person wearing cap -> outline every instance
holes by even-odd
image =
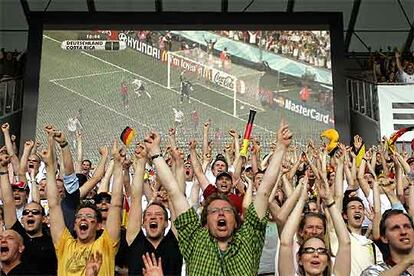
[[[57,262],[53,244],[50,236],[43,231],[44,211],[41,205],[37,202],[33,201],[24,205],[22,215],[21,224],[17,219],[16,212],[16,208],[14,203],[13,194],[7,174],[1,174],[3,172],[7,172],[7,164],[9,159],[7,155],[3,154],[0,156],[0,183],[4,206],[4,219],[6,228],[16,231],[22,238],[25,249],[21,259],[26,265],[26,266],[43,275],[51,275],[56,274]],[[46,266],[41,264],[49,264]]]
[[[30,192],[29,186],[24,182],[23,181],[19,181],[11,184],[12,191],[14,200],[14,202],[16,209],[17,220],[20,221],[22,217],[23,207],[24,209],[25,204],[27,204]]]
[[[380,224],[380,231],[381,241],[387,245],[389,250],[389,257],[379,264],[371,265],[361,273],[361,276],[394,276],[396,275],[409,276],[414,274],[414,255],[413,251],[414,245],[414,225],[411,217],[402,210],[390,209],[383,214]]]
[[[351,244],[351,276],[359,276],[361,272],[371,265],[380,263],[384,260],[380,250],[374,243],[374,242],[362,234],[362,227],[365,216],[365,208],[362,199],[356,196],[350,196],[352,197],[345,196],[343,199],[343,207],[342,214],[343,218],[346,223],[349,233]],[[333,246],[333,252],[335,252],[335,248]],[[332,242],[331,244],[336,244]]]
[[[211,184],[208,180],[206,176],[203,172],[200,162],[197,157],[196,148],[196,141],[193,139],[190,143],[190,158],[193,165],[194,172],[196,176],[201,188],[203,192],[204,199],[206,199],[213,194],[216,193],[228,196],[229,199],[236,208],[240,215],[242,212],[242,205],[243,197],[232,193],[233,182],[232,177],[228,172],[224,170],[224,165],[219,170],[219,165],[215,165],[213,162],[214,171],[217,172],[215,185]],[[225,164],[223,161],[216,161],[216,162],[221,162]]]
[[[292,135],[286,124],[282,120],[277,136],[278,143],[262,182],[254,200],[249,206],[246,212],[244,221],[241,225],[240,216],[226,195],[220,194],[214,194],[206,200],[201,218],[201,222],[194,209],[190,207],[175,178],[162,156],[160,148],[161,138],[157,132],[151,131],[144,140],[148,154],[155,166],[162,184],[167,191],[177,216],[174,223],[179,235],[179,246],[187,265],[187,274],[192,275],[256,275],[258,270],[259,262],[265,235],[267,220],[267,212],[269,196],[276,182],[277,177],[280,171],[281,164],[288,147],[291,143]]]
[[[112,194],[111,205],[108,212],[107,224],[102,234],[98,237],[97,233],[101,226],[101,214],[97,208],[93,205],[81,205],[76,212],[75,217],[74,230],[76,234],[76,238],[73,237],[65,225],[64,217],[56,186],[55,168],[55,139],[56,131],[52,130],[48,132],[48,148],[42,152],[42,158],[46,165],[47,177],[47,193],[49,206],[50,230],[58,261],[58,275],[69,275],[78,276],[85,275],[86,267],[89,257],[97,252],[102,253],[102,265],[98,274],[100,276],[107,276],[114,275],[115,271],[115,256],[118,250],[120,236],[122,201],[122,166],[123,158],[120,153],[118,143],[115,141],[113,145],[112,152],[114,160],[114,182],[112,188]]]

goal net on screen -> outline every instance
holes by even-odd
[[[231,96],[233,103],[233,116],[237,117],[238,113],[237,110],[242,105],[253,109],[260,106],[260,102],[258,96],[260,79],[264,73],[244,66],[221,60],[220,58],[208,54],[200,48],[172,52],[168,52],[167,69],[167,87],[171,89],[179,90],[180,84],[180,80],[184,78],[192,83],[219,94]]]

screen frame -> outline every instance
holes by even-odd
[[[293,13],[271,12],[252,12],[248,13],[232,12],[225,13],[215,12],[44,12],[31,12],[28,18],[29,28],[26,70],[24,80],[24,90],[20,145],[23,146],[25,140],[35,139],[36,131],[36,126],[43,33],[44,30],[94,30],[98,29],[117,30],[135,29],[164,30],[213,30],[226,29],[243,30],[253,29],[260,30],[329,30],[331,41],[331,55],[335,127],[341,135],[341,141],[351,142],[350,108],[345,79],[345,55],[342,12],[297,12]],[[57,99],[57,104],[67,104],[61,103]]]

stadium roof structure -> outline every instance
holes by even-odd
[[[1,26],[3,32],[23,32],[28,30],[27,20],[32,12],[55,12],[62,11],[98,13],[103,12],[152,12],[156,13],[163,12],[239,12],[244,11],[249,13],[260,12],[284,12],[288,13],[311,12],[341,12],[343,17],[345,49],[349,52],[367,52],[381,49],[385,51],[397,47],[402,50],[413,51],[414,24],[414,0],[408,0],[18,0],[2,0],[0,5],[3,12]],[[14,14],[14,16],[6,16],[7,15]]]

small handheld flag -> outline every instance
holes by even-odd
[[[129,127],[126,127],[122,132],[120,136],[121,141],[127,146],[125,147],[129,147],[134,138],[136,134],[135,130]]]
[[[253,127],[254,117],[255,119],[256,111],[254,110],[250,110],[248,121],[246,125],[246,126],[243,139],[242,146],[240,150],[240,155],[246,157],[247,155],[249,143]]]

